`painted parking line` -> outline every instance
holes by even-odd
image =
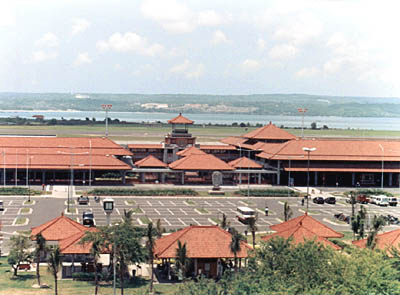
[[[176,215],[168,208],[167,207],[167,211],[169,211],[171,215]]]
[[[157,202],[163,207],[166,206],[160,201]]]
[[[171,225],[171,224],[165,217],[164,220],[170,227]]]
[[[179,221],[185,226],[186,226],[188,225],[184,222],[183,222],[181,218],[178,218]]]
[[[8,208],[5,208],[3,212],[2,211],[2,215],[5,215],[6,211],[7,213]]]
[[[151,202],[150,201],[146,201],[149,206],[153,206]]]
[[[158,215],[162,215],[161,214],[158,210],[154,208],[154,210]]]
[[[183,208],[179,208],[181,212],[185,215],[187,215],[189,214],[182,209]]]
[[[236,204],[229,201],[227,201],[228,204],[232,206],[236,207]]]
[[[170,200],[169,203],[173,206],[177,206],[174,202]]]
[[[13,202],[13,200],[11,200],[8,205],[11,205]]]
[[[213,205],[209,203],[210,202],[205,201],[204,203],[211,207]]]
[[[191,219],[196,223],[198,224],[196,225],[201,225],[201,223],[200,223],[194,218]]]

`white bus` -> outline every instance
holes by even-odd
[[[373,195],[370,197],[371,203],[375,204],[379,206],[388,206],[389,204],[389,198],[385,195]]]
[[[247,224],[249,219],[254,219],[256,214],[255,210],[252,209],[248,207],[244,207],[237,207],[237,217],[240,222]]]

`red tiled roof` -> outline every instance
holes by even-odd
[[[131,149],[163,149],[163,145],[161,144],[128,144],[128,148]]]
[[[277,127],[273,124],[270,122],[269,124],[257,129],[250,132],[246,134],[242,135],[242,137],[262,140],[275,139],[284,140],[288,140],[295,139],[296,137],[288,132],[281,129]]]
[[[59,245],[61,253],[64,254],[90,254],[92,245],[92,243],[87,243],[81,244],[80,242],[83,237],[84,237],[86,232],[89,231],[97,231],[97,229],[95,228],[86,228],[86,231],[82,231],[60,241],[59,240]]]
[[[307,159],[308,155],[303,149],[304,147],[315,148],[317,149],[310,153],[310,160],[321,160],[344,161],[381,161],[382,159],[385,161],[400,161],[400,141],[396,140],[359,140],[337,139],[300,139],[296,140],[292,140],[282,145],[282,147],[278,150],[268,153],[263,152],[257,155],[258,157],[275,160],[287,160],[289,159],[296,160],[301,157]]]
[[[400,250],[400,229],[396,229],[398,230],[395,230],[376,235],[376,244],[375,248],[388,251],[389,255],[392,247],[398,250]],[[360,240],[351,242],[356,246],[360,247],[361,248],[366,248],[367,244],[367,239],[364,239]]]
[[[230,245],[232,238],[231,234],[217,226],[191,226],[156,240],[154,253],[156,258],[175,258],[178,241],[182,242],[182,245],[186,243],[187,255],[190,258],[234,258],[234,254],[230,249]],[[237,258],[244,258],[248,256],[248,251],[252,248],[246,243],[241,241],[241,249],[237,254]]]
[[[195,121],[189,120],[189,119],[185,117],[180,113],[178,116],[168,121],[169,124],[193,124],[194,122]]]
[[[208,154],[201,155],[197,154],[193,154],[188,156],[187,156],[175,161],[169,165],[170,168],[176,170],[212,170],[210,171],[219,170],[233,170],[235,169],[222,160],[212,155]]]
[[[207,154],[205,152],[193,146],[192,146],[176,153],[177,155],[182,156],[186,156],[194,154],[201,155]]]
[[[41,233],[45,240],[50,241],[59,241],[65,239],[82,232],[87,231],[87,227],[86,227],[79,223],[63,215],[60,216],[41,225],[36,227],[32,228],[31,234],[31,238],[34,239],[37,234]]]
[[[307,240],[314,240],[319,243],[325,246],[330,246],[335,250],[339,250],[342,248],[337,245],[333,243],[325,238],[317,235],[312,229],[308,228],[300,223],[295,226],[282,231],[277,232],[260,238],[264,241],[267,241],[275,237],[281,237],[285,239],[292,238],[292,242],[295,244],[303,243]]]
[[[328,238],[340,238],[344,236],[344,235],[340,233],[335,231],[317,220],[307,214],[305,214],[294,218],[282,223],[270,226],[270,229],[279,232],[285,231],[291,228],[298,226],[300,223],[307,228],[312,230],[315,234],[321,237]]]
[[[236,147],[235,147],[231,145],[221,145],[215,144],[217,145],[211,145],[201,144],[200,147],[201,150],[236,150]]]
[[[233,137],[229,137],[219,140],[223,143],[231,145],[242,148],[249,149],[253,149],[253,145],[245,144],[244,141],[245,143],[248,139],[247,138],[237,137],[231,136]]]
[[[135,161],[135,166],[140,167],[138,168],[145,167],[167,167],[168,165],[151,155],[150,155],[146,157],[136,162]]]
[[[246,157],[242,157],[234,160],[228,163],[228,164],[237,169],[241,169],[248,168],[259,169],[263,166],[254,161]]]

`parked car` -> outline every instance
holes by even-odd
[[[78,197],[78,204],[81,205],[88,205],[89,203],[89,198],[88,196],[84,196],[80,195],[82,196]]]
[[[4,211],[4,204],[3,200],[0,200],[0,211]]]
[[[392,206],[397,206],[397,204],[398,202],[396,197],[390,197],[389,200],[389,205]]]
[[[388,206],[389,204],[389,198],[385,195],[375,195],[371,196],[371,203],[380,206]]]
[[[357,199],[356,199],[358,203],[363,204],[367,204],[371,201],[370,200],[366,195],[357,195]]]
[[[320,196],[318,197],[313,198],[313,203],[320,204],[324,204],[324,198]]]
[[[328,197],[324,199],[324,202],[328,204],[336,204],[336,198],[334,197]]]
[[[83,214],[83,225],[91,227],[95,226],[94,225],[94,217],[93,212],[89,211],[84,211]]]
[[[340,221],[341,221],[345,222],[349,224],[350,222],[350,216],[347,216],[342,213],[337,213],[339,214],[334,214],[334,217]]]

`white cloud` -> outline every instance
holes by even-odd
[[[183,74],[186,78],[191,79],[198,78],[202,76],[203,75],[205,71],[205,66],[201,63],[193,65],[189,60],[186,60],[181,64],[176,65],[170,69],[170,72],[174,73]]]
[[[222,15],[213,10],[207,10],[196,12],[192,10],[184,4],[175,0],[145,0],[141,7],[141,11],[144,16],[158,23],[165,31],[172,33],[189,33],[196,29],[199,26],[217,26],[230,21],[231,17],[230,15]]]
[[[264,50],[266,47],[266,41],[264,39],[260,38],[258,38],[257,41],[257,48],[261,50]]]
[[[90,27],[91,23],[86,19],[82,18],[78,18],[73,20],[72,33],[72,35],[76,35],[82,33],[87,30]]]
[[[317,76],[320,72],[320,70],[316,67],[304,67],[295,73],[296,77],[301,78],[311,78]]]
[[[163,46],[157,43],[150,44],[146,39],[135,33],[128,32],[123,35],[120,33],[115,33],[109,37],[106,41],[102,40],[96,43],[97,48],[101,51],[112,50],[118,52],[133,52],[141,55],[152,56],[156,56],[162,54],[164,50]]]
[[[214,32],[213,37],[211,41],[211,43],[217,45],[217,44],[228,43],[229,41],[227,37],[225,35],[221,30],[218,30]]]
[[[261,63],[258,61],[254,59],[247,59],[242,62],[241,67],[244,71],[248,72],[250,71],[254,71],[258,70],[261,66]]]
[[[298,50],[296,47],[290,44],[279,44],[281,45],[277,45],[271,48],[268,53],[269,57],[273,59],[283,59],[283,60],[292,58],[297,54]]]
[[[10,4],[11,1],[0,1],[0,27],[5,27],[14,26],[16,23],[16,15],[15,10]]]
[[[84,64],[88,64],[92,63],[93,60],[90,58],[87,52],[83,53],[80,53],[76,58],[73,63],[74,66],[79,66]]]
[[[53,59],[57,58],[58,54],[59,53],[53,52],[48,52],[41,50],[37,51],[34,51],[32,54],[32,60],[30,60],[34,63],[38,63]]]
[[[59,38],[53,33],[49,32],[45,34],[40,38],[40,39],[35,42],[35,46],[40,47],[58,47],[59,45]]]

